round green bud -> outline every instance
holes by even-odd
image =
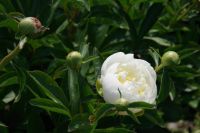
[[[178,65],[180,63],[180,59],[178,54],[176,52],[172,51],[168,51],[164,53],[161,59],[161,63],[163,66],[167,66]]]
[[[70,52],[67,56],[66,59],[70,68],[72,69],[76,69],[76,70],[80,68],[82,63],[82,56],[79,52],[75,51]]]
[[[32,35],[36,34],[40,32],[42,28],[43,27],[41,23],[37,18],[31,17],[27,17],[22,19],[21,20],[18,25],[19,32],[24,35]]]

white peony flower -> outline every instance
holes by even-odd
[[[146,102],[152,104],[154,103],[157,95],[156,77],[156,73],[150,64],[144,60],[134,58],[133,54],[125,54],[122,52],[118,52],[108,57],[104,62],[101,69],[101,75],[100,79],[102,86],[103,92],[103,96],[104,100],[108,103],[115,104],[119,104],[120,99],[128,100],[126,101],[130,103],[138,101]]]

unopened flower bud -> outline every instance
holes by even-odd
[[[69,53],[66,58],[69,66],[70,68],[76,70],[80,68],[81,66],[82,61],[82,57],[80,53],[76,51],[73,51]]]
[[[31,36],[35,36],[36,34],[41,33],[48,29],[49,28],[45,28],[37,18],[33,17],[27,17],[22,19],[21,19],[18,25],[19,30],[20,34],[25,35]]]
[[[161,63],[163,66],[167,66],[178,65],[180,63],[180,59],[178,54],[176,52],[172,51],[166,51],[168,52],[164,53],[161,59]]]

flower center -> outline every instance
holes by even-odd
[[[127,66],[128,65],[122,64],[120,64],[117,68],[116,74],[117,74],[118,81],[123,84],[126,82],[131,82],[136,80],[136,78],[134,72],[130,70]]]
[[[126,85],[124,84],[128,85],[128,89],[129,87],[132,91],[132,93],[136,93],[140,96],[143,96],[145,92],[145,90],[147,87],[147,83],[143,74],[139,74],[139,72],[138,72],[132,68],[133,67],[126,64],[119,64],[117,68],[115,73],[118,80],[121,84]]]

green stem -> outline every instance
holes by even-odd
[[[24,38],[20,40],[19,44],[17,45],[13,51],[12,51],[7,55],[0,61],[0,70],[4,68],[4,66],[8,64],[14,57],[18,55],[18,53],[22,50],[23,46],[24,45],[26,41],[26,37],[24,37]]]
[[[155,71],[158,72],[163,68],[164,68],[164,65],[161,64],[155,68]]]
[[[79,112],[80,100],[79,84],[78,83],[78,72],[75,70],[69,69],[68,74],[68,83],[69,95],[70,99],[71,109],[72,114],[75,114]]]

